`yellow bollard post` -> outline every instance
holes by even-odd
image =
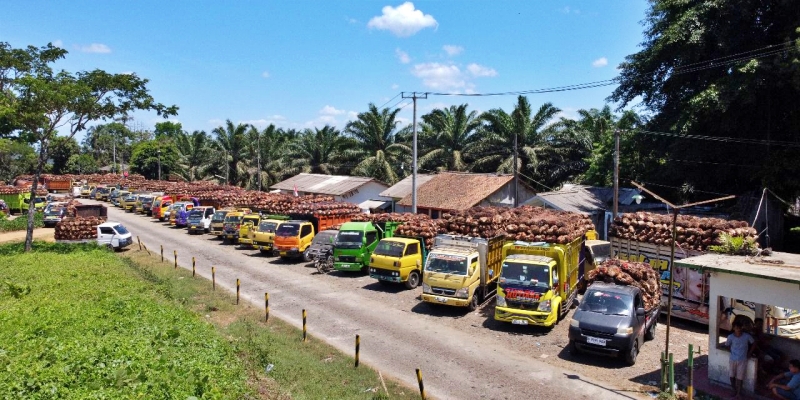
[[[236,305],[239,305],[240,295],[240,279],[237,278],[236,283]]]
[[[163,263],[164,261],[163,249],[163,245],[160,245],[161,262]]]
[[[360,335],[356,335],[355,342],[355,367],[357,368],[359,365],[360,342]]]
[[[196,271],[196,262],[195,257],[192,257],[192,277],[195,277]]]
[[[307,313],[305,309],[303,309],[302,312],[302,341],[305,342],[307,341],[307,326],[306,328],[307,322]]]
[[[426,400],[426,396],[423,383],[421,371],[420,369],[416,369],[416,373],[421,397],[422,400]]]
[[[265,292],[265,322],[268,322],[269,316],[269,296],[268,292]]]
[[[140,252],[142,250],[142,246],[141,241],[138,235],[137,236],[137,240]]]
[[[174,257],[174,267],[176,270],[178,266],[177,261],[177,251],[175,250],[173,251]]]
[[[212,266],[211,271],[212,269],[212,290],[215,291],[215,267]]]

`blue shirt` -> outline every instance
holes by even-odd
[[[730,361],[743,361],[747,359],[748,350],[750,345],[754,343],[753,337],[749,333],[742,332],[738,338],[733,332],[727,338],[725,345],[730,348]]]
[[[794,374],[790,371],[784,374],[785,377],[790,379],[787,385],[790,389],[789,390],[793,393],[796,398],[800,399],[800,373]]]

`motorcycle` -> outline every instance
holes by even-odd
[[[333,256],[333,251],[332,247],[328,246],[325,249],[316,255],[314,260],[315,266],[320,274],[324,274],[329,272],[333,270],[334,259]]]

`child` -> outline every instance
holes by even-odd
[[[785,400],[800,400],[800,360],[794,359],[789,362],[789,372],[783,373],[776,376],[769,382],[768,387],[777,398]]]
[[[750,347],[755,341],[751,335],[743,331],[743,325],[741,321],[734,321],[733,327],[734,332],[728,336],[726,341],[725,346],[730,348],[730,353],[729,366],[730,370],[729,374],[731,383],[735,393],[734,398],[740,395],[747,364],[747,358],[750,351]]]

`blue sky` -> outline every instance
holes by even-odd
[[[413,1],[159,1],[4,1],[0,18],[0,39],[16,47],[54,43],[70,52],[57,66],[72,72],[98,68],[114,73],[132,72],[150,80],[149,87],[157,101],[181,107],[177,119],[187,131],[202,130],[209,132],[227,119],[263,127],[273,122],[278,127],[301,129],[329,124],[341,128],[372,102],[379,106],[404,106],[399,92],[489,93],[545,88],[615,78],[617,65],[642,42],[642,24],[647,7],[646,1]],[[574,116],[579,108],[602,107],[613,86],[585,90],[527,96],[535,108],[547,101],[562,109],[565,116]],[[473,97],[432,96],[418,102],[418,114],[454,104],[468,103],[471,110],[484,111],[495,107],[511,111],[517,96]],[[149,129],[161,119],[152,114],[136,113],[136,123]],[[412,106],[405,106],[399,114],[405,123],[412,119]]]

